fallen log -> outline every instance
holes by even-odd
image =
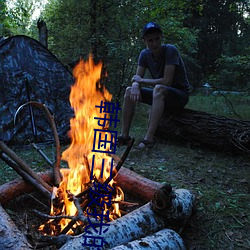
[[[172,140],[187,143],[191,145],[195,145],[199,144],[208,148],[218,150],[223,152],[250,153],[250,121],[246,121],[210,114],[203,112],[187,109],[183,109],[175,113],[163,117],[154,136],[168,140]]]
[[[167,250],[165,249],[172,250],[184,250],[186,249],[183,241],[181,237],[174,230],[168,229],[163,229],[153,234],[137,240],[111,248],[111,250],[146,250],[144,249],[151,250]]]
[[[121,244],[124,244],[151,234],[168,227],[174,226],[177,230],[177,225],[172,225],[170,220],[171,214],[175,217],[174,222],[178,221],[179,225],[183,226],[192,213],[192,207],[194,204],[194,197],[188,190],[182,189],[177,192],[172,192],[172,190],[168,185],[160,190],[161,195],[157,195],[153,197],[152,201],[135,210],[134,211],[104,225],[100,225],[100,229],[106,225],[109,228],[105,231],[99,231],[94,226],[89,229],[85,228],[85,233],[82,234],[68,240],[60,250],[75,249],[81,249],[84,245],[84,249],[94,249],[90,246],[97,246],[94,245],[96,238],[100,240],[100,234],[102,239],[102,245],[103,249],[109,249]],[[184,222],[180,223],[181,219]],[[184,200],[180,201],[182,197]]]
[[[0,249],[11,250],[25,250],[32,249],[27,240],[22,233],[18,230],[16,226],[0,204]]]

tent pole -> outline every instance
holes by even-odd
[[[32,106],[29,103],[29,109],[31,121],[32,130],[35,143],[36,141],[37,143],[37,132],[35,122],[33,110]],[[31,100],[30,97],[29,86],[29,82],[27,78],[25,78],[25,85],[27,94],[28,102],[32,101]]]

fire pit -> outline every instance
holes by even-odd
[[[180,189],[174,190],[168,185],[162,186],[138,175],[122,167],[122,166],[134,142],[132,139],[120,160],[115,155],[117,131],[109,129],[112,125],[115,129],[118,121],[117,114],[120,108],[111,102],[112,95],[99,83],[101,72],[101,64],[94,65],[91,55],[87,62],[80,61],[73,72],[77,82],[72,87],[70,97],[71,105],[75,112],[75,116],[70,120],[71,128],[69,132],[72,143],[62,154],[62,159],[68,163],[68,169],[60,169],[60,145],[53,118],[45,106],[34,102],[28,103],[44,110],[51,124],[55,140],[57,157],[53,169],[53,179],[49,174],[37,175],[30,167],[2,142],[0,142],[1,158],[22,176],[24,180],[35,187],[50,203],[50,212],[46,214],[36,210],[32,211],[47,221],[38,228],[45,236],[35,242],[36,248],[46,245],[55,245],[57,249],[115,249],[119,244],[121,249],[126,249],[124,244],[128,244],[129,249],[140,249],[137,247],[153,247],[147,249],[185,249],[183,242],[177,232],[185,225],[186,221],[192,214],[195,198],[188,190]],[[124,193],[129,194],[134,194],[138,200],[134,202],[124,200]],[[23,243],[27,248],[28,244],[22,236]],[[5,193],[2,188],[2,197],[6,197]],[[124,211],[125,207],[130,208]],[[24,187],[25,192],[28,187]],[[132,206],[135,210],[131,211]]]
[[[119,183],[121,183],[121,187],[124,191],[126,197],[128,197],[126,206],[128,213],[120,218],[110,222],[111,226],[107,232],[108,234],[103,237],[109,244],[102,249],[110,249],[125,242],[134,249],[138,249],[138,243],[142,247],[154,245],[152,249],[165,249],[166,244],[171,249],[185,249],[181,238],[176,232],[180,233],[190,216],[194,208],[194,196],[187,190],[181,189],[173,190],[168,186],[163,186],[159,183],[150,180],[126,168],[122,167],[115,179]],[[39,208],[44,213],[49,211],[49,207],[44,207],[44,205],[38,205],[40,200],[41,204],[46,204],[46,197],[40,197],[40,193],[32,193],[32,195],[26,195],[32,190],[30,185],[26,182],[22,180],[16,180],[6,184],[6,188],[1,187],[1,191],[0,201],[5,204],[4,197],[8,196],[10,191],[13,193],[21,187],[21,191],[24,196],[20,196],[6,203],[5,207],[8,211],[12,210],[12,216],[18,226],[26,227],[30,224],[31,229],[22,228],[22,231],[27,231],[34,234],[28,237],[31,245],[31,249],[45,248],[45,246],[50,246],[50,249],[90,249],[86,246],[85,247],[79,246],[83,243],[84,237],[84,232],[76,236],[60,234],[59,236],[41,236],[38,230],[39,223],[43,223],[46,219],[34,216],[33,210]],[[28,244],[25,236],[11,224],[6,230],[4,242],[7,243],[12,242],[12,247],[4,249],[29,249],[27,248],[17,248],[21,245]],[[51,173],[44,173],[41,175],[44,180],[51,181]],[[3,213],[7,215],[6,221],[11,221],[6,213],[2,209],[1,214]],[[23,205],[25,212],[19,215],[22,206]],[[20,204],[20,208],[13,209],[17,203]],[[2,220],[1,225],[5,225],[4,217],[1,216]],[[116,249],[127,249],[123,245]],[[27,204],[34,204],[28,209]],[[25,220],[26,215],[27,225],[23,225]],[[13,238],[13,230],[16,234]],[[31,224],[36,220],[36,224]]]

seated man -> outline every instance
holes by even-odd
[[[121,136],[118,137],[118,145],[126,145],[130,140],[129,132],[131,123],[134,113],[136,102],[140,101],[152,105],[150,119],[148,129],[144,138],[137,147],[144,148],[153,147],[154,143],[154,135],[163,113],[182,108],[186,105],[189,99],[189,93],[190,85],[187,77],[184,63],[176,47],[170,44],[162,44],[162,31],[160,26],[154,22],[150,22],[144,26],[142,33],[143,40],[147,48],[141,51],[138,61],[138,65],[136,73],[132,78],[132,86],[127,88],[125,93],[123,106],[122,121],[122,127]],[[152,77],[152,79],[143,78],[145,74],[146,69],[148,69]]]

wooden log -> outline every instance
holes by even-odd
[[[166,250],[164,249],[173,250],[184,250],[186,249],[183,241],[179,234],[177,234],[174,230],[168,229],[164,229],[155,233],[140,239],[124,244],[123,244],[110,249],[113,250],[146,250],[144,249],[151,250]]]
[[[92,239],[88,236],[101,237],[105,240],[106,244],[104,243],[104,249],[109,249],[119,244],[123,244],[129,242],[138,238],[146,236],[151,233],[156,232],[164,228],[165,224],[163,220],[151,209],[150,203],[148,203],[143,206],[126,215],[115,220],[109,223],[108,231],[99,235],[100,234],[91,228],[87,231],[91,232],[88,234],[85,233],[74,237],[67,241],[60,250],[65,250],[72,249],[70,250],[82,249],[84,245],[84,249],[93,249],[85,245],[87,244],[91,244]]]
[[[138,199],[143,202],[148,202],[152,199],[154,194],[154,193],[163,185],[158,182],[153,181],[138,174],[126,168],[122,167],[118,173],[114,180],[125,192],[126,193],[128,193],[132,195]]]
[[[39,183],[33,178],[28,174],[14,162],[10,159],[3,153],[0,153],[0,158],[4,161],[16,171],[26,182],[30,184],[40,192],[41,192],[43,196],[47,197],[49,200],[51,197],[51,193],[46,189]]]
[[[2,207],[0,204],[0,249],[9,250],[25,250],[32,249],[32,248],[22,233],[18,230],[16,226],[8,215]]]
[[[167,227],[175,230],[181,232],[187,221],[196,211],[196,199],[194,195],[187,189],[183,189],[169,190],[169,186],[165,185],[156,191],[152,200],[151,201],[152,208],[156,213],[160,213],[160,215],[165,221]]]
[[[0,204],[5,204],[9,202],[11,200],[15,198],[24,194],[25,193],[29,193],[34,191],[36,189],[32,185],[26,182],[22,179],[16,179],[12,181],[11,181],[0,186]],[[49,172],[37,173],[38,176],[44,181],[48,183],[53,182],[53,175],[51,171]]]
[[[152,181],[126,168],[122,167],[121,168],[114,180],[115,180],[124,191],[125,193],[127,192],[133,195],[137,198],[143,203],[149,202],[152,198],[156,190],[162,186],[160,183]],[[34,187],[27,183],[21,179],[17,179],[10,182],[4,184],[0,186],[0,203],[4,204],[14,198],[26,193],[34,191]],[[48,183],[53,183],[53,175],[50,171],[42,173],[38,173],[39,178],[43,180]]]
[[[179,226],[183,226],[192,213],[192,207],[194,204],[194,196],[187,190],[182,189],[178,192],[174,192],[174,197],[171,189],[160,188],[160,194],[154,196],[151,202],[148,203],[130,213],[123,216],[109,223],[108,231],[99,232],[96,228],[91,228],[85,231],[85,233],[70,239],[64,244],[61,250],[73,249],[79,249],[84,246],[84,250],[93,249],[93,237],[102,237],[103,241],[102,245],[104,249],[109,249],[121,244],[124,244],[151,234],[170,226],[174,226],[177,230],[177,225],[171,225],[171,214],[174,218],[173,222],[178,222]],[[180,198],[184,199],[182,202]],[[183,219],[182,223],[179,222]]]
[[[225,152],[246,153],[250,153],[250,121],[246,121],[224,117],[188,109],[183,109],[170,115],[165,115],[162,119],[154,136],[168,140],[172,140],[192,144],[190,145],[195,145],[199,144],[208,148]]]

